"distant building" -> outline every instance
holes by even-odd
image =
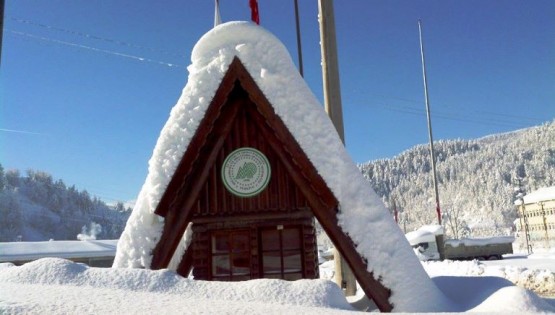
[[[555,247],[555,186],[541,188],[523,197],[523,203],[519,199],[515,203],[519,216],[515,223],[519,239],[524,243],[526,231],[529,236],[529,242],[533,249],[542,248],[551,248]]]
[[[84,263],[92,267],[111,267],[114,259],[118,240],[89,240],[85,241],[67,240],[62,241],[21,242],[8,242],[4,243],[0,242],[0,263],[5,263],[9,262],[17,265],[21,265],[38,259],[50,257],[53,258],[62,258],[77,262]]]

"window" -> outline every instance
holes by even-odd
[[[211,276],[212,280],[225,281],[232,281],[247,280],[251,278],[250,271],[251,264],[250,261],[250,235],[248,230],[239,230],[235,231],[219,231],[212,233],[211,240]]]
[[[261,260],[261,274],[263,278],[275,278],[289,280],[295,280],[303,278],[301,232],[299,227],[289,227],[280,229],[275,228],[269,229],[261,229],[260,234]]]

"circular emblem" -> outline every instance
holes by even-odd
[[[244,147],[231,152],[223,162],[221,174],[224,185],[228,191],[237,196],[242,197],[252,197],[258,194],[266,188],[269,182],[271,174],[271,170],[269,162],[265,155],[261,152],[253,148],[248,147]]]

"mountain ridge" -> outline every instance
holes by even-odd
[[[473,236],[477,237],[510,234],[517,216],[514,204],[514,187],[521,180],[527,193],[542,187],[555,185],[555,120],[539,126],[467,140],[460,139],[435,141],[434,145],[440,202],[448,236],[452,237]],[[397,155],[390,159],[381,159],[367,162],[358,165],[362,173],[390,209],[396,207],[404,210],[400,215],[401,225],[407,232],[415,229],[422,225],[437,223],[435,201],[428,145],[420,144]]]
[[[555,120],[538,126],[474,139],[439,140],[435,142],[440,203],[448,237],[508,235],[512,233],[513,223],[517,216],[514,200],[514,188],[520,180],[528,193],[539,188],[555,185]],[[101,238],[118,238],[131,211],[121,203],[112,208],[86,191],[79,191],[73,186],[67,187],[62,180],[54,180],[51,175],[40,171],[27,170],[27,176],[21,176],[18,170],[4,171],[0,163],[0,241],[34,241],[54,239],[74,239],[79,235],[97,236]],[[399,225],[406,233],[423,225],[437,223],[428,144],[420,144],[404,151],[390,159],[379,159],[357,165],[363,175],[389,208],[399,210]]]

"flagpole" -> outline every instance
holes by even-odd
[[[299,68],[299,72],[301,76],[304,76],[303,71],[302,49],[301,45],[301,41],[300,24],[299,17],[298,0],[294,0],[295,12],[296,26],[297,44],[298,56]]]
[[[221,24],[221,19],[219,5],[219,0],[215,0],[215,5],[214,22],[214,27],[219,26],[217,25]]]
[[[3,39],[3,35],[4,25],[3,27],[4,21],[4,14],[5,2],[4,0],[0,0],[0,63],[1,65],[2,45]]]
[[[418,21],[419,33],[421,60],[423,76],[424,87],[425,101],[427,116],[429,138],[430,144],[430,151],[431,161],[433,176],[433,182],[435,194],[436,209],[438,224],[441,225],[441,214],[439,198],[437,179],[435,158],[435,154],[433,144],[432,130],[430,110],[429,101],[428,88],[425,63],[424,48],[422,33],[422,23],[420,19]]]

